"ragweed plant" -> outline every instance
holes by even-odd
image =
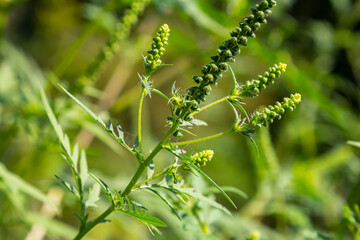
[[[179,212],[193,201],[192,211],[195,216],[199,216],[197,202],[207,198],[186,183],[186,174],[192,174],[208,181],[236,208],[234,203],[223,189],[202,171],[201,167],[205,165],[213,158],[214,153],[211,149],[193,153],[187,153],[182,146],[217,138],[232,133],[238,133],[249,137],[258,128],[268,126],[275,118],[279,119],[288,111],[292,111],[301,100],[300,94],[296,93],[273,106],[269,106],[262,111],[256,111],[249,115],[242,106],[245,98],[258,96],[264,89],[274,83],[275,78],[279,77],[285,70],[286,64],[280,63],[275,65],[255,80],[251,80],[242,84],[238,83],[230,65],[243,47],[247,46],[249,37],[255,37],[255,32],[266,22],[266,18],[271,14],[271,10],[277,3],[273,0],[265,0],[251,9],[252,13],[237,27],[216,51],[216,55],[212,56],[210,62],[201,68],[202,75],[192,77],[196,84],[183,92],[174,85],[169,95],[163,93],[154,87],[152,79],[152,74],[159,69],[168,65],[162,63],[161,56],[164,54],[170,32],[168,25],[161,26],[154,38],[151,47],[144,59],[144,74],[139,74],[141,85],[140,97],[138,109],[137,137],[134,143],[125,142],[124,131],[119,124],[106,123],[64,88],[60,87],[107,131],[121,145],[134,156],[138,163],[138,168],[124,189],[120,190],[109,186],[103,181],[88,171],[84,150],[80,152],[76,144],[72,151],[68,139],[57,122],[43,94],[43,100],[48,114],[64,150],[64,157],[70,166],[75,179],[75,186],[57,177],[61,183],[73,193],[81,203],[81,211],[79,215],[80,223],[79,231],[75,239],[81,239],[94,227],[105,220],[112,212],[120,212],[139,219],[151,231],[161,232],[157,228],[167,226],[162,220],[147,214],[146,203],[138,203],[131,199],[131,192],[147,190],[165,202],[177,217],[181,218]],[[147,96],[151,96],[152,93],[160,95],[170,107],[170,113],[167,122],[168,130],[149,154],[143,152],[142,123],[142,114],[143,102]],[[207,137],[184,141],[177,140],[186,133],[191,133],[192,127],[206,125],[204,121],[195,118],[198,113],[207,110],[220,103],[228,103],[235,113],[235,120],[228,130]],[[87,190],[84,184],[89,175],[99,184],[110,200],[110,206],[99,216],[92,220],[88,219],[87,208],[94,205],[99,196],[95,186]],[[202,104],[223,75],[229,68],[233,79],[233,88],[227,96],[206,105]],[[171,165],[159,170],[155,175],[156,157],[161,150],[165,150],[171,153],[174,159]],[[204,224],[202,228],[204,232],[209,232],[208,227]],[[220,205],[208,198],[207,202],[214,202],[213,206]],[[258,235],[252,235],[250,239],[256,239]],[[84,191],[89,191],[87,200]],[[105,59],[106,55],[100,59]],[[243,113],[242,117],[239,111]]]

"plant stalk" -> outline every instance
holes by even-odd
[[[94,220],[90,222],[85,226],[83,230],[78,233],[78,234],[74,239],[74,240],[78,240],[82,239],[82,237],[86,234],[94,227],[98,224],[102,222],[105,218],[115,210],[113,205],[112,204],[109,208],[98,217]]]
[[[142,134],[141,127],[142,111],[143,101],[146,94],[146,90],[144,86],[142,86],[141,94],[140,99],[138,110],[138,135],[139,149],[141,153],[142,151]]]
[[[180,142],[172,143],[170,144],[173,146],[189,145],[190,144],[201,142],[213,139],[229,134],[233,132],[233,129],[232,129],[216,134],[202,138],[197,139],[193,140]]]
[[[163,147],[163,146],[167,141],[173,132],[177,129],[180,124],[181,123],[176,123],[170,128],[166,134],[147,158],[146,158],[144,162],[140,164],[138,168],[133,177],[125,189],[121,194],[123,197],[129,194],[134,186],[136,185],[136,183],[142,174],[143,172],[150,163],[151,161]]]
[[[129,183],[125,189],[121,194],[122,198],[128,195],[136,184],[138,180],[139,179],[146,168],[150,163],[153,158],[158,154],[170,137],[175,131],[179,126],[180,124],[179,122],[175,122],[175,123],[167,132],[162,139],[157,145],[155,148],[145,160],[145,161],[141,163]],[[98,224],[102,222],[106,217],[112,213],[115,209],[113,205],[111,205],[106,211],[94,220],[90,222],[85,226],[83,230],[79,232],[77,236],[73,239],[75,240],[79,240],[93,228]],[[178,118],[182,118],[187,112],[189,108],[189,106],[180,117]]]
[[[205,110],[218,104],[224,102],[229,99],[229,96],[226,96],[222,98],[203,107],[201,108],[197,111],[192,114],[193,115],[197,114]]]

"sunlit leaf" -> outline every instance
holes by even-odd
[[[177,212],[169,200],[167,200],[165,196],[164,196],[159,192],[154,189],[153,189],[149,187],[147,188],[143,188],[152,192],[156,195],[170,207],[174,213],[178,218],[180,221],[181,219]]]
[[[92,185],[93,186],[89,188],[89,193],[88,198],[85,203],[86,208],[91,207],[97,207],[96,202],[101,198],[99,197],[101,188],[99,184],[97,183],[96,183]]]
[[[60,183],[64,186],[71,192],[79,199],[80,199],[80,195],[77,189],[71,184],[59,177],[60,176],[55,175],[55,176]]]
[[[94,179],[102,188],[107,195],[111,202],[114,202],[112,191],[105,182],[104,182],[100,179],[96,177],[96,176],[89,172],[89,175],[94,178]]]
[[[237,208],[233,201],[231,199],[220,186],[219,186],[209,177],[199,168],[190,161],[187,159],[183,158],[182,160],[188,165],[202,176],[217,188],[228,201],[236,208]]]

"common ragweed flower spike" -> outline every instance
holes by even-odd
[[[145,58],[145,67],[146,75],[150,75],[154,70],[162,64],[160,57],[164,54],[165,50],[165,45],[169,44],[168,43],[168,38],[170,34],[170,30],[167,24],[165,24],[161,26],[154,39],[151,48],[152,48],[149,52],[148,50],[148,54]]]
[[[116,31],[112,35],[109,40],[99,53],[96,58],[89,66],[82,77],[80,77],[80,82],[86,82],[88,79],[91,80],[94,78],[104,64],[109,61],[118,50],[120,46],[120,42],[127,38],[129,36],[132,26],[138,22],[138,17],[144,10],[144,9],[151,0],[137,0],[132,2],[130,8],[126,10],[122,19],[116,26]]]
[[[198,152],[190,156],[191,163],[192,161],[196,166],[201,167],[199,166],[204,166],[208,163],[207,162],[211,161],[212,157],[213,157],[214,153],[212,150],[205,150],[201,152]]]
[[[264,126],[266,127],[268,124],[273,122],[275,118],[279,119],[288,111],[293,111],[297,104],[301,102],[301,96],[299,93],[295,93],[290,96],[290,98],[286,97],[287,98],[284,98],[283,102],[277,102],[276,105],[267,107],[264,111],[260,113],[261,112],[255,111],[255,112],[253,116],[250,120],[250,124],[255,126],[257,128]]]
[[[240,22],[238,27],[230,33],[231,38],[225,41],[217,50],[215,55],[210,58],[214,61],[209,64],[202,67],[202,76],[193,76],[193,79],[198,86],[187,89],[186,101],[191,105],[183,106],[183,109],[190,109],[190,111],[198,111],[198,104],[205,101],[206,97],[211,91],[211,85],[216,85],[218,78],[222,77],[222,72],[228,70],[228,62],[235,62],[235,56],[240,53],[240,47],[248,45],[247,44],[248,37],[255,37],[255,32],[261,25],[267,22],[265,18],[271,14],[271,8],[276,5],[276,1],[272,0],[265,0],[261,3],[254,6],[256,7],[251,9],[252,13],[250,16],[244,18],[244,22]],[[178,116],[183,112],[179,111]]]
[[[255,97],[263,90],[268,86],[274,84],[274,80],[275,78],[279,78],[281,74],[285,72],[286,68],[287,65],[283,63],[279,63],[278,65],[276,64],[272,67],[269,68],[269,71],[265,72],[263,76],[259,75],[258,78],[259,79],[248,81],[244,84],[237,87],[233,89],[232,94],[232,96],[251,97]]]

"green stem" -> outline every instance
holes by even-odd
[[[138,110],[138,133],[139,149],[141,153],[142,151],[142,140],[141,127],[142,111],[143,101],[146,94],[146,91],[145,87],[142,86],[141,94],[140,99]]]
[[[176,146],[187,145],[191,144],[205,141],[217,138],[231,133],[235,130],[231,129],[217,134],[216,134],[206,137],[193,140],[180,142],[172,143],[171,144],[172,146]]]
[[[123,197],[129,194],[140,177],[144,171],[151,161],[157,154],[162,148],[163,144],[168,140],[172,133],[176,130],[179,125],[179,123],[177,123],[170,128],[167,133],[151,153],[144,162],[140,164],[137,170],[129,183],[121,195]],[[112,205],[102,214],[97,218],[86,225],[83,230],[81,230],[78,234],[74,239],[74,240],[78,240],[82,238],[88,232],[98,224],[100,223],[109,215],[115,210],[114,206]]]
[[[150,163],[151,161],[163,147],[163,146],[168,140],[175,130],[179,127],[180,123],[176,122],[168,131],[162,139],[155,148],[145,160],[145,161],[141,163],[129,183],[125,189],[121,194],[122,197],[127,196],[131,191],[142,174],[143,172]],[[115,210],[114,206],[112,205],[102,214],[99,217],[92,221],[87,224],[83,230],[79,232],[77,236],[73,239],[75,240],[79,240],[80,239],[88,232],[98,224],[102,222],[105,218]],[[184,111],[184,113],[178,118],[182,118],[188,111],[189,107]]]
[[[105,218],[115,210],[113,205],[112,205],[102,214],[97,218],[94,220],[90,222],[85,226],[83,230],[81,230],[78,234],[74,239],[74,240],[78,240],[82,239],[82,237],[86,234],[94,227],[98,224],[102,222]]]
[[[146,179],[143,181],[135,185],[134,185],[133,189],[137,189],[138,188],[142,185],[148,182],[160,177],[168,172],[168,169],[165,169],[165,170],[158,174],[150,178]]]
[[[151,161],[163,147],[163,146],[168,140],[173,132],[177,129],[180,124],[181,123],[176,123],[170,128],[166,134],[158,144],[155,148],[145,160],[142,164],[140,164],[138,168],[133,177],[125,189],[122,193],[121,196],[125,196],[129,194],[134,186],[136,185],[136,183],[142,174],[143,172],[150,163]]]
[[[230,96],[226,96],[222,98],[203,107],[198,110],[198,111],[193,113],[192,115],[194,115],[200,113],[200,112],[205,110],[218,104],[224,102],[230,98]]]

